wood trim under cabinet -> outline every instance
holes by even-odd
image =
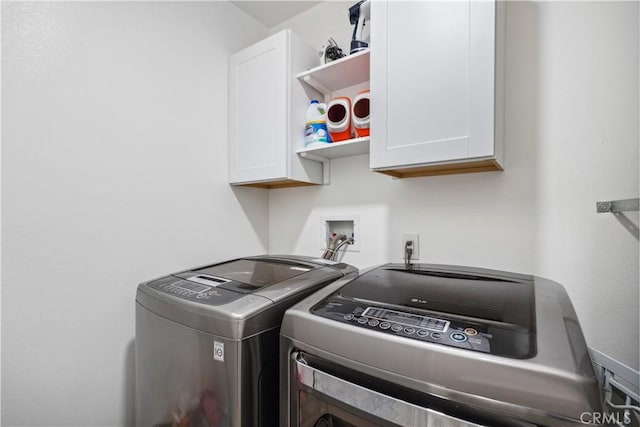
[[[276,181],[256,183],[240,184],[234,184],[241,186],[257,188],[274,189],[295,187],[310,186],[320,185],[321,184],[310,183],[301,181],[291,180],[282,180],[280,181]]]
[[[483,160],[450,164],[442,164],[412,167],[398,169],[378,170],[373,171],[392,176],[398,178],[408,178],[443,175],[480,172],[497,171],[501,171],[504,169],[493,159]]]

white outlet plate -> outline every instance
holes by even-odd
[[[321,250],[326,250],[327,240],[333,232],[343,233],[350,237],[353,233],[354,240],[354,244],[348,244],[346,248],[346,252],[360,252],[362,237],[360,234],[360,219],[359,215],[347,214],[337,214],[335,215],[326,215],[321,217]]]
[[[415,233],[402,233],[402,243],[401,247],[402,249],[401,253],[402,255],[402,259],[405,259],[405,244],[408,240],[413,242],[413,250],[411,260],[419,260],[419,234]]]

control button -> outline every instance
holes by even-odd
[[[390,328],[391,326],[392,325],[388,322],[381,322],[379,325],[380,328],[385,330]]]
[[[374,327],[378,326],[379,322],[378,320],[374,319],[373,319],[368,322],[368,325]]]
[[[198,294],[196,297],[196,298],[201,299],[209,299],[210,297],[209,295],[205,294]]]
[[[415,328],[410,327],[406,327],[404,330],[405,333],[408,334],[413,334],[415,332]]]
[[[426,337],[430,334],[429,333],[427,330],[421,329],[417,331],[417,335],[421,337]]]
[[[344,316],[344,319],[348,321],[352,320],[355,317],[351,314],[348,314]]]
[[[431,338],[436,339],[440,339],[442,338],[442,334],[438,332],[432,332],[431,334]]]
[[[450,338],[455,342],[461,343],[466,341],[467,340],[467,336],[462,333],[458,332],[454,332],[450,334]]]
[[[464,331],[465,334],[469,336],[474,336],[478,334],[478,331],[476,329],[472,328],[466,328]]]
[[[403,326],[396,324],[394,324],[391,326],[391,330],[395,332],[397,332],[402,331],[403,327]]]
[[[369,319],[365,317],[361,317],[358,319],[358,323],[362,324],[366,324],[369,320]]]

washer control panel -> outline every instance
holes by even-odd
[[[379,321],[386,324],[397,324],[405,326],[429,330],[437,332],[443,332],[447,330],[451,322],[436,318],[388,309],[368,306],[362,314],[362,317],[374,319],[371,321]]]
[[[242,297],[242,294],[225,289],[206,285],[202,283],[198,283],[194,281],[182,279],[178,277],[168,277],[149,283],[149,286],[165,293],[184,299],[208,305],[221,305]]]
[[[366,305],[330,297],[319,304],[311,310],[313,314],[358,327],[412,339],[487,353],[491,353],[491,340],[493,336],[487,330],[487,326],[468,322],[462,322],[456,319],[449,319],[439,316],[430,316],[412,312],[372,305]]]
[[[180,280],[175,282],[169,283],[161,287],[165,290],[165,291],[174,294],[190,298],[204,299],[208,299],[211,295],[215,295],[217,292],[209,294],[213,288],[184,280]]]

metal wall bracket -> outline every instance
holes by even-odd
[[[330,185],[330,175],[331,159],[306,152],[300,152],[299,155],[304,158],[311,160],[317,161],[322,163],[323,173],[323,185]]]
[[[605,213],[609,212],[613,214],[620,223],[638,240],[640,240],[640,231],[637,225],[633,223],[630,219],[625,216],[623,212],[634,211],[640,211],[640,201],[639,197],[634,199],[630,199],[610,201],[602,201],[596,203],[596,209],[598,213]]]
[[[606,212],[610,212],[639,211],[640,209],[640,201],[639,197],[634,199],[630,199],[611,201],[596,202],[597,213],[601,213]]]

